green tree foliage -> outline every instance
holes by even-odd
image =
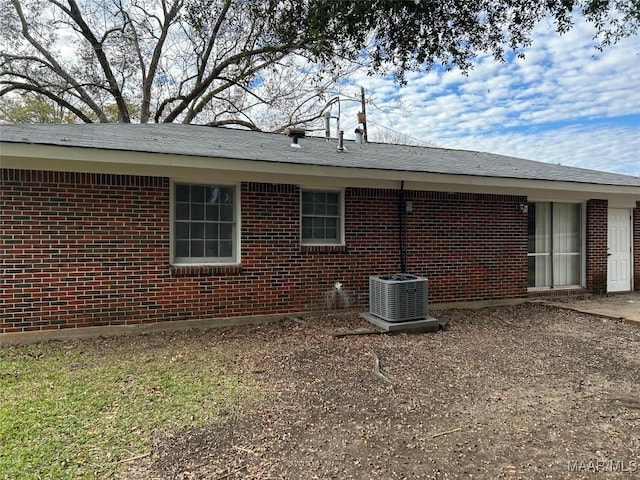
[[[218,125],[232,124],[254,129],[275,129],[317,117],[324,109],[320,100],[336,87],[336,81],[356,68],[364,68],[373,74],[393,72],[397,81],[403,83],[405,72],[440,65],[449,68],[471,69],[476,54],[488,52],[500,61],[508,50],[519,54],[530,44],[533,27],[542,20],[552,22],[559,33],[567,32],[578,15],[593,23],[595,46],[600,48],[637,32],[640,21],[640,0],[272,0],[0,0],[0,97],[27,93],[38,94],[85,122],[178,122]]]
[[[614,43],[621,38],[635,34],[640,24],[640,0],[634,0],[427,0],[404,1],[384,0],[359,1],[339,0],[318,0],[302,4],[307,7],[300,15],[307,19],[306,29],[321,36],[328,27],[333,44],[322,46],[321,53],[334,50],[343,46],[365,59],[365,63],[373,73],[393,71],[397,80],[403,81],[406,70],[430,69],[435,63],[448,68],[459,67],[464,73],[472,67],[474,58],[480,53],[490,53],[499,61],[504,60],[504,52],[511,51],[522,56],[522,49],[530,45],[532,30],[542,19],[552,23],[559,35],[571,29],[576,18],[583,17],[593,25],[595,47],[600,49]],[[340,53],[347,56],[350,52],[343,48]]]
[[[0,123],[73,123],[73,116],[53,102],[40,96],[31,95],[18,98],[11,98],[7,96],[0,98]]]

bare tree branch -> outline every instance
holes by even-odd
[[[190,102],[200,97],[212,83],[225,69],[231,65],[237,64],[250,58],[259,56],[266,53],[276,54],[279,49],[275,47],[265,47],[250,51],[243,51],[225,59],[221,62],[200,82],[196,84],[189,94],[185,95],[180,103],[165,117],[164,122],[173,122],[184,110],[188,108]]]
[[[99,118],[101,122],[108,120],[102,109],[96,104],[88,93],[76,81],[73,76],[68,73],[57,61],[53,55],[32,36],[29,31],[29,27],[21,6],[19,0],[12,0],[12,3],[18,15],[21,24],[23,37],[46,59],[54,72],[62,78],[69,84],[74,86],[83,100]]]
[[[148,71],[144,72],[144,63],[141,61],[143,73],[142,99],[141,106],[141,122],[146,122],[150,117],[151,93],[153,82],[155,80],[160,59],[164,48],[170,26],[183,6],[182,0],[172,2],[171,8],[167,10],[165,2],[163,0],[163,8],[165,8],[164,22],[161,23],[161,32],[153,51],[149,64]]]
[[[197,81],[200,82],[202,81],[206,66],[209,62],[211,55],[211,53],[216,43],[215,40],[226,16],[228,13],[231,6],[231,0],[225,0],[223,7],[209,36],[209,40],[205,51],[201,59],[201,66],[198,70],[198,74]]]
[[[118,107],[121,122],[128,123],[131,121],[129,111],[108,59],[104,51],[102,42],[98,40],[89,26],[84,19],[80,10],[75,0],[67,0],[71,8],[64,10],[75,22],[78,26],[82,35],[90,44],[93,49],[105,75],[107,81],[110,87],[110,91],[114,98]]]
[[[254,123],[237,119],[226,119],[224,120],[215,120],[206,124],[208,126],[216,127],[220,127],[230,125],[242,126],[254,131],[261,131]]]
[[[93,123],[91,119],[83,112],[60,96],[54,94],[48,90],[40,88],[34,85],[26,83],[15,83],[7,87],[0,90],[0,97],[12,91],[29,91],[43,95],[49,98],[62,107],[66,108],[84,122],[87,123]]]
[[[275,60],[267,63],[261,63],[250,68],[238,75],[233,79],[220,75],[219,74],[217,80],[222,80],[224,83],[219,87],[213,90],[209,91],[206,95],[202,96],[198,103],[189,111],[185,118],[185,123],[189,123],[205,108],[208,103],[222,91],[229,88],[231,85],[237,86],[256,98],[260,98],[241,83],[244,79],[248,78],[267,67],[270,64],[275,62]],[[284,54],[280,54],[279,58],[284,57]],[[269,103],[263,99],[262,99],[263,103]]]

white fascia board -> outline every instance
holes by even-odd
[[[541,201],[554,197],[556,201],[582,201],[591,198],[603,198],[616,197],[619,205],[635,205],[635,200],[640,199],[640,187],[607,185],[570,182],[418,172],[313,165],[282,162],[205,157],[157,153],[125,151],[51,145],[10,143],[0,143],[0,167],[21,169],[164,176],[180,181],[205,181],[209,178],[228,181],[251,181],[341,187],[381,188],[398,189],[402,180],[406,190],[446,191],[472,193],[483,193],[526,196],[532,201]]]

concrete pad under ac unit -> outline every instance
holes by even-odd
[[[426,332],[437,331],[446,327],[446,324],[433,317],[428,316],[423,319],[421,319],[399,322],[389,322],[368,312],[359,314],[361,317],[366,320],[387,332],[412,332],[416,333],[421,332]]]

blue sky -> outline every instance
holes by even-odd
[[[542,24],[536,29],[532,46],[525,50],[525,59],[510,59],[503,64],[495,61],[489,56],[479,57],[473,70],[465,77],[458,71],[445,72],[437,69],[427,73],[411,73],[407,75],[408,85],[399,88],[390,77],[367,76],[364,72],[353,74],[341,91],[345,96],[359,97],[360,86],[364,86],[370,103],[367,107],[368,131],[370,141],[416,141],[420,144],[496,153],[552,163],[640,176],[640,35],[625,39],[601,52],[594,48],[593,31],[588,25],[579,23],[567,34],[559,37],[550,25]],[[357,102],[343,102],[341,106],[341,125],[347,138],[352,138],[359,108]]]

